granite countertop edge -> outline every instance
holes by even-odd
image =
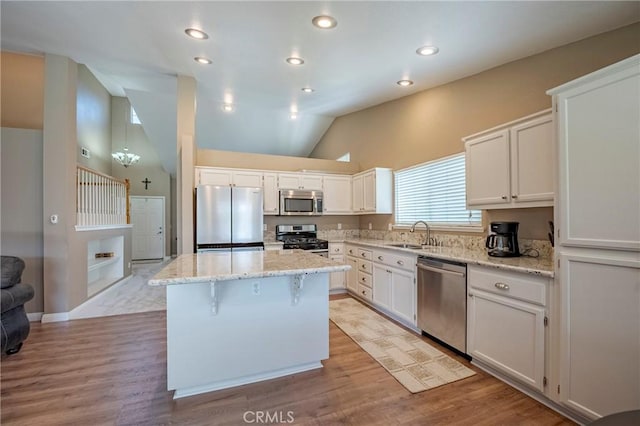
[[[309,274],[328,273],[346,271],[351,269],[350,265],[332,265],[319,267],[275,270],[259,271],[240,273],[227,273],[210,275],[196,276],[183,276],[167,278],[150,279],[147,284],[151,286],[160,286],[189,284],[207,282],[216,282],[263,278],[282,276],[309,275]]]
[[[422,256],[454,261],[464,263],[490,267],[507,271],[511,271],[530,274],[550,278],[555,276],[552,259],[548,258],[533,258],[527,257],[507,258],[489,257],[484,250],[468,250],[460,248],[444,247],[437,247],[420,249],[416,249],[395,247],[390,244],[400,243],[397,241],[392,241],[386,242],[381,240],[344,238],[340,242],[390,250]],[[515,263],[531,262],[531,265],[519,265]],[[462,254],[451,253],[455,251],[462,251]],[[330,242],[338,242],[336,239]]]

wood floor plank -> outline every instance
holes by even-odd
[[[6,425],[150,425],[165,424],[188,425],[244,425],[243,415],[247,412],[281,413],[283,420],[291,411],[297,425],[568,425],[572,422],[496,379],[443,348],[438,348],[478,372],[475,376],[417,394],[411,394],[354,342],[330,322],[330,358],[324,362],[324,368],[268,381],[176,400],[166,389],[166,316],[164,312],[147,313],[71,321],[64,323],[32,324],[32,331],[21,352],[1,359],[1,424]]]

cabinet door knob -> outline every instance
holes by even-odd
[[[507,196],[502,196],[501,198],[504,200],[508,199],[507,198]]]
[[[397,263],[398,264],[402,266],[404,265],[404,262],[402,260],[398,260]]]
[[[378,260],[383,261],[383,257],[382,256],[378,256]]]
[[[495,287],[501,290],[503,290],[505,291],[509,290],[509,285],[504,283],[498,282],[494,284]]]

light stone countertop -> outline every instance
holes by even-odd
[[[491,267],[506,270],[537,275],[552,278],[554,277],[553,258],[541,257],[536,258],[523,256],[512,258],[489,257],[485,250],[469,249],[461,247],[427,247],[420,249],[414,249],[393,247],[392,244],[398,244],[398,241],[389,241],[365,239],[345,239],[341,242],[355,244],[374,248],[389,249],[396,250],[401,252],[464,263]],[[335,240],[331,242],[339,242]]]
[[[350,266],[336,262],[324,257],[301,250],[284,250],[282,251],[252,251],[230,252],[212,252],[181,255],[169,264],[148,281],[149,286],[158,286],[197,283],[209,281],[221,281],[307,274],[327,273],[350,270]]]

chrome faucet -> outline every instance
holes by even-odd
[[[419,220],[414,223],[411,227],[410,231],[411,233],[415,232],[415,228],[417,224],[421,223],[425,225],[426,229],[426,236],[425,241],[423,245],[430,245],[431,238],[430,237],[430,230],[429,226],[425,221]]]

